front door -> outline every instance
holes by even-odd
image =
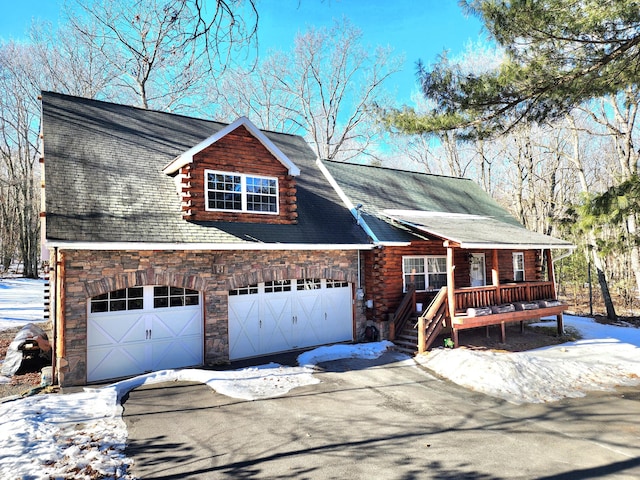
[[[470,283],[472,287],[486,286],[486,283],[485,255],[481,253],[475,253],[471,255],[470,264]]]

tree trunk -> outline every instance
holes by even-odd
[[[631,268],[635,278],[637,288],[636,293],[640,295],[640,246],[636,245],[634,241],[632,241],[632,245],[630,248],[630,252]],[[635,215],[631,214],[627,220],[627,225],[629,236],[634,240],[637,236],[637,224],[636,220]]]
[[[598,281],[602,294],[608,319],[614,321],[618,319],[608,286],[608,282],[601,259],[596,248],[592,246],[591,251],[592,259],[597,275]]]

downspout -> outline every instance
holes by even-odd
[[[54,280],[53,285],[53,292],[50,291],[50,295],[51,300],[49,307],[52,320],[52,341],[51,345],[52,351],[51,350],[52,364],[52,385],[58,385],[58,378],[56,366],[57,366],[57,316],[58,274],[58,247],[53,247],[53,276]],[[50,281],[50,289],[51,291],[52,286]]]
[[[358,268],[357,275],[358,289],[362,289],[361,280],[361,250],[358,250],[357,263],[357,270]]]

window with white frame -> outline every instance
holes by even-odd
[[[205,188],[206,202],[206,209],[210,211],[232,211],[274,214],[278,214],[278,179],[274,177],[267,177],[235,173],[205,170],[206,180]]]
[[[447,284],[446,265],[446,256],[405,256],[403,259],[403,288],[405,292],[410,284],[414,284],[417,291],[422,291],[439,289]]]
[[[513,252],[513,261],[514,281],[524,281],[525,279],[524,252]]]

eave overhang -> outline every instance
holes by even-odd
[[[246,117],[240,117],[237,120],[223,128],[208,138],[186,151],[177,157],[163,169],[163,173],[170,175],[176,172],[181,168],[189,164],[193,161],[193,156],[216,142],[242,125],[279,161],[287,168],[289,176],[300,176],[300,170],[269,138]]]
[[[455,247],[465,249],[500,249],[505,250],[576,249],[575,245],[569,242],[528,230],[514,223],[510,223],[490,217],[464,214],[456,214],[441,212],[431,212],[399,210],[386,210],[382,213],[393,221],[410,228],[438,238],[442,239],[445,246]]]
[[[168,250],[191,251],[228,251],[232,250],[245,251],[277,251],[294,250],[298,251],[305,250],[370,250],[376,247],[372,244],[301,244],[245,242],[229,243],[168,243],[146,242],[83,242],[47,240],[45,244],[46,248],[56,248],[60,250],[94,250],[98,251],[145,250],[153,250],[164,251]]]

